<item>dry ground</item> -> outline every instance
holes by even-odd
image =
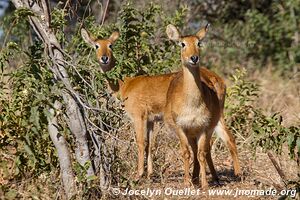
[[[231,158],[226,146],[218,139],[214,142],[212,153],[215,166],[221,181],[221,185],[217,186],[212,183],[210,189],[223,190],[233,190],[233,194],[237,189],[244,190],[264,190],[275,189],[279,191],[286,189],[284,183],[267,154],[260,149],[258,149],[255,155],[249,146],[249,138],[243,138],[240,134],[236,139],[238,147],[239,157],[243,173],[241,179],[236,179],[233,174],[233,170]],[[284,80],[278,76],[272,75],[268,72],[259,73],[253,74],[251,78],[261,85],[261,91],[258,100],[255,104],[260,107],[268,114],[279,112],[283,117],[285,125],[300,125],[300,75],[296,74],[292,79]],[[149,188],[154,190],[158,189],[164,192],[166,188],[185,188],[183,184],[183,165],[180,154],[177,137],[173,135],[163,128],[156,134],[156,142],[153,148],[154,156],[154,177],[150,180],[145,179],[130,186],[118,185],[111,186],[119,188],[123,191],[127,188],[140,190]],[[136,170],[136,160],[137,156],[133,133],[126,131],[120,135],[120,139],[128,141],[129,137],[131,142],[128,147],[120,149],[120,154],[124,159],[124,167],[131,170],[125,170],[125,176],[134,179]],[[282,155],[279,156],[273,153],[276,161],[285,174],[287,180],[297,180],[300,170],[295,161],[291,161],[287,153],[287,149],[285,149]],[[201,192],[200,196],[195,195],[185,196],[177,196],[159,195],[151,197],[137,196],[138,195],[128,196],[121,195],[116,198],[141,199],[197,199],[201,198],[212,199],[230,199],[234,197],[223,195],[218,196],[208,195],[208,191],[205,194]],[[251,196],[241,195],[234,198],[237,199],[277,199],[281,196]],[[299,193],[295,198],[299,198]],[[126,145],[126,141],[123,145]]]
[[[239,157],[243,173],[241,179],[237,179],[233,174],[233,169],[230,155],[226,148],[221,141],[217,140],[214,145],[212,153],[215,166],[220,179],[220,185],[214,185],[214,183],[210,183],[210,189],[223,190],[233,190],[233,195],[236,190],[262,190],[275,189],[280,190],[284,189],[284,184],[278,173],[266,153],[258,150],[255,157],[247,144],[239,143],[238,149],[239,153]],[[155,148],[153,148],[154,156],[154,166],[155,170],[154,175],[151,180],[146,179],[146,178],[134,184],[128,185],[113,185],[112,188],[120,188],[124,193],[127,188],[134,190],[141,190],[146,189],[159,190],[164,191],[168,188],[177,189],[184,189],[185,187],[183,183],[183,165],[180,154],[177,138],[164,130],[157,135]],[[132,196],[131,197],[120,195],[116,198],[133,199],[198,199],[202,198],[211,199],[231,199],[233,196],[219,195],[208,195],[208,190],[204,195],[201,190],[200,195],[175,196],[163,195],[159,195],[151,197]],[[286,153],[280,156],[275,156],[277,161],[287,177],[291,180],[295,180],[297,171],[300,172],[296,162],[292,162]],[[136,162],[136,150],[134,145],[132,145],[129,151],[127,150],[122,153],[124,160],[123,164],[127,167],[125,174],[133,180],[135,178]],[[265,197],[259,196],[252,196],[251,199],[278,199],[278,196],[269,196]],[[235,199],[249,199],[249,196],[236,196]],[[199,189],[196,185],[194,189]],[[211,179],[209,174],[209,179]]]
[[[118,134],[118,154],[119,158],[118,167],[124,179],[118,179],[118,184],[112,184],[111,188],[117,188],[123,191],[127,188],[135,190],[150,189],[160,190],[164,192],[166,188],[179,189],[184,189],[183,180],[183,165],[180,154],[178,140],[176,136],[171,134],[163,128],[157,128],[155,144],[153,148],[154,170],[154,175],[151,180],[145,178],[138,182],[133,181],[135,177],[137,158],[137,150],[135,142],[135,136],[129,121]],[[219,176],[221,185],[215,185],[211,182],[210,189],[223,190],[227,191],[232,190],[234,194],[237,189],[244,190],[262,190],[275,189],[280,190],[285,189],[284,183],[266,153],[258,150],[255,157],[249,146],[249,138],[244,138],[240,136],[236,136],[240,162],[243,173],[241,179],[236,179],[233,175],[233,169],[230,155],[223,143],[218,138],[214,143],[212,151],[213,159],[217,172]],[[256,105],[262,107],[266,113],[280,112],[283,116],[285,125],[300,125],[300,74],[296,75],[291,79],[287,80],[283,80],[278,76],[266,72],[258,74],[253,74],[252,79],[261,84],[261,93]],[[31,177],[24,181],[16,181],[10,184],[23,199],[56,199],[62,191],[58,178],[60,173],[56,172],[49,178],[42,175],[39,177]],[[160,194],[152,197],[138,195],[128,196],[107,194],[105,199],[203,199],[265,199],[278,199],[280,196],[245,196],[241,195],[236,197],[223,195],[209,195],[207,190],[204,194],[201,189],[200,195],[186,195],[173,196]],[[274,155],[277,162],[286,176],[288,180],[297,180],[300,170],[296,162],[289,159],[288,155],[285,150],[281,156]],[[1,155],[1,157],[8,156],[7,159],[13,161],[11,155]],[[0,190],[0,199],[4,199],[3,195]],[[208,173],[209,180],[212,179]],[[296,198],[300,199],[299,194]]]

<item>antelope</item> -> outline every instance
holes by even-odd
[[[215,129],[220,132],[221,127],[225,128],[224,124],[223,109],[224,102],[220,101],[217,93],[201,81],[201,70],[199,70],[199,59],[200,45],[208,30],[209,24],[205,27],[199,30],[195,35],[185,36],[181,36],[176,27],[170,24],[167,28],[166,32],[170,40],[177,42],[181,45],[181,62],[183,74],[173,78],[168,89],[165,110],[165,122],[172,131],[176,133],[179,138],[184,164],[184,183],[188,185],[190,180],[190,176],[189,171],[190,165],[189,161],[190,157],[189,145],[191,147],[194,155],[194,167],[192,177],[192,181],[198,181],[199,177],[199,164],[200,162],[201,185],[203,189],[208,188],[208,183],[206,177],[206,163],[207,163],[214,181],[218,181],[218,177],[214,167],[211,155],[211,151],[210,140]],[[236,173],[239,173],[239,167],[235,166]]]
[[[118,80],[117,84],[113,80],[107,79],[108,86],[114,96],[120,97],[124,104],[124,109],[133,122],[136,135],[136,140],[138,148],[138,157],[137,178],[141,178],[144,173],[144,155],[146,149],[147,169],[147,176],[150,177],[153,172],[152,155],[151,157],[152,136],[153,128],[156,121],[162,120],[167,98],[167,91],[172,80],[183,75],[182,72],[176,72],[162,75],[150,76],[145,75],[134,77],[125,77],[124,80]],[[96,56],[100,66],[100,70],[104,73],[111,70],[115,67],[115,59],[113,55],[112,46],[119,36],[119,32],[113,32],[108,39],[97,39],[90,35],[83,27],[81,30],[81,36],[85,42],[95,48],[96,52]],[[220,107],[224,107],[225,90],[226,88],[223,80],[213,72],[205,68],[200,68],[201,73],[201,81],[215,92],[220,99]],[[216,129],[222,140],[225,141],[229,148],[233,159],[235,173],[237,176],[240,172],[240,167],[238,162],[237,151],[233,135],[229,132],[225,125],[223,118],[222,117]],[[145,134],[148,142],[145,148]]]

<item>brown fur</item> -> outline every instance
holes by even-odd
[[[181,37],[178,30],[172,25],[168,25],[167,29],[167,33],[170,39],[180,43],[182,47],[181,52],[181,58],[183,73],[172,80],[167,93],[167,100],[165,110],[165,122],[172,131],[176,133],[180,140],[181,147],[184,164],[185,175],[184,180],[187,185],[190,181],[189,169],[190,165],[189,160],[191,156],[189,149],[190,145],[194,155],[194,161],[193,180],[198,182],[199,176],[199,164],[201,172],[201,182],[202,188],[206,188],[208,185],[206,178],[206,162],[208,165],[214,180],[218,181],[218,178],[212,161],[210,149],[210,142],[213,131],[218,126],[217,131],[228,145],[234,161],[235,173],[239,175],[240,171],[237,156],[237,152],[233,136],[228,131],[224,123],[223,115],[225,92],[225,86],[223,81],[219,77],[214,75],[208,76],[207,70],[201,71],[199,64],[199,56],[200,52],[199,43],[204,37],[208,27],[200,30],[196,35]]]
[[[122,101],[124,102],[124,106],[127,113],[133,121],[136,134],[138,149],[138,176],[141,177],[144,172],[144,163],[145,141],[144,136],[147,135],[148,143],[146,147],[147,163],[147,168],[148,176],[152,175],[153,169],[152,164],[151,151],[150,151],[152,142],[151,137],[151,133],[153,130],[153,123],[157,120],[162,118],[166,103],[169,86],[173,80],[182,79],[183,75],[182,71],[179,72],[154,76],[149,76],[127,77],[123,80],[125,81],[119,80],[117,85],[112,80],[107,80],[111,90],[113,91],[116,96],[120,96]],[[100,64],[101,70],[104,72],[111,70],[114,66],[114,58],[111,49],[107,47],[113,43],[116,38],[113,40],[95,40],[83,29],[81,32],[84,40],[93,46],[97,45],[101,46],[95,51]],[[223,108],[226,87],[222,79],[213,72],[205,68],[199,68],[201,76],[201,80],[207,89],[206,90],[218,97],[220,104],[220,109]],[[223,138],[232,138],[232,141],[225,140],[229,145],[234,147],[232,153],[235,164],[237,160],[236,153],[236,149],[233,136],[228,132],[224,131],[222,134]],[[101,64],[100,59],[104,54],[108,56],[110,61],[108,64]]]

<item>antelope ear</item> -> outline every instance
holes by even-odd
[[[81,35],[84,41],[88,44],[93,47],[95,47],[95,40],[93,36],[89,36],[91,35],[83,28],[81,30]]]
[[[196,34],[196,36],[200,39],[198,40],[202,40],[206,35],[208,31],[210,24],[208,23],[205,27],[200,29]]]
[[[169,39],[174,41],[178,41],[180,38],[181,37],[179,32],[175,26],[171,24],[170,23],[167,27],[166,32],[168,36]]]
[[[109,40],[113,43],[119,38],[120,34],[120,33],[116,31],[114,32],[110,35]]]

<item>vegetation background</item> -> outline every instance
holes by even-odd
[[[55,116],[59,133],[66,141],[71,158],[76,190],[73,194],[73,199],[120,199],[125,198],[148,199],[142,196],[126,197],[113,195],[99,186],[102,179],[106,178],[106,187],[111,188],[163,188],[167,187],[182,188],[182,165],[177,137],[166,131],[162,123],[157,127],[154,149],[154,177],[150,180],[135,181],[137,150],[132,125],[122,109],[121,103],[113,101],[104,81],[106,77],[117,79],[127,76],[135,76],[141,73],[152,75],[180,70],[179,46],[167,40],[165,32],[166,24],[173,23],[185,34],[193,33],[208,22],[212,24],[209,35],[203,43],[202,65],[216,72],[227,81],[228,91],[226,103],[226,122],[236,137],[243,174],[242,180],[236,180],[232,174],[232,166],[229,153],[223,143],[215,137],[213,147],[213,159],[222,183],[218,188],[265,189],[269,188],[284,189],[297,189],[299,198],[300,172],[299,166],[300,144],[300,45],[300,0],[277,1],[273,0],[252,1],[236,0],[223,1],[209,0],[175,0],[151,1],[142,0],[120,1],[116,0],[84,1],[53,1],[49,1],[51,10],[51,26],[64,52],[64,63],[72,89],[79,97],[77,102],[85,122],[90,158],[89,162],[81,164],[76,156],[77,140],[68,123],[67,105],[63,103],[61,108],[57,109],[54,105],[56,101],[64,102],[61,91],[70,90],[61,81],[57,81],[51,67],[53,63],[46,51],[45,45],[30,26],[29,17],[35,14],[27,9],[15,9],[13,3],[9,2],[6,12],[1,18],[0,25],[3,32],[0,39],[0,182],[0,199],[62,199],[66,198],[61,181],[59,159],[48,130],[49,120],[52,116],[50,110],[55,108]],[[98,38],[108,37],[113,30],[120,30],[121,36],[114,46],[114,54],[118,62],[114,71],[101,75],[93,50],[84,43],[80,36],[80,27],[85,28]],[[93,166],[95,172],[91,177],[87,170]],[[103,168],[106,174],[100,173]],[[102,146],[96,146],[95,141]]]

